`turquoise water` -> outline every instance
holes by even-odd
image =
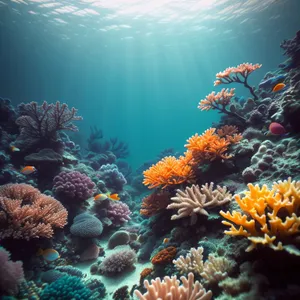
[[[130,144],[131,163],[136,166],[146,160],[154,157],[163,149],[171,147],[181,150],[185,140],[196,132],[201,132],[219,118],[215,112],[202,115],[196,108],[199,100],[212,90],[215,74],[229,66],[233,66],[243,62],[261,63],[264,67],[252,75],[251,84],[257,84],[266,72],[275,68],[283,60],[280,42],[293,36],[300,24],[299,12],[300,4],[298,0],[274,1],[208,1],[152,1],[146,5],[141,1],[75,1],[9,0],[0,2],[1,25],[0,30],[1,35],[0,60],[2,70],[0,84],[1,94],[11,99],[14,103],[46,100],[50,102],[60,100],[78,108],[85,121],[79,124],[83,137],[89,135],[89,125],[96,125],[103,129],[105,136],[116,136]]]

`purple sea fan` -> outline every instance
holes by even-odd
[[[101,166],[98,172],[100,179],[104,181],[106,185],[107,188],[111,189],[116,192],[119,192],[123,190],[123,186],[127,184],[127,182],[124,176],[118,169],[117,165],[113,164],[106,164]]]
[[[86,200],[92,196],[94,192],[95,185],[89,177],[77,171],[65,172],[64,171],[55,176],[53,181],[54,185],[53,188],[53,192],[58,196],[66,197],[70,199],[77,199],[78,201],[82,201]]]
[[[24,275],[23,271],[22,262],[20,261],[14,262],[10,260],[10,253],[3,248],[0,248],[0,290],[0,294],[2,294],[1,292],[8,293],[9,295],[13,295],[17,294],[19,290],[19,286],[20,282],[24,279]]]
[[[102,263],[100,264],[99,268],[100,272],[106,275],[115,275],[122,272],[126,270],[134,267],[134,263],[136,262],[136,255],[135,251],[130,249],[131,250],[125,249],[127,250],[121,250],[112,254],[104,259]]]
[[[107,209],[107,214],[108,218],[112,221],[114,226],[119,226],[126,222],[128,222],[131,218],[130,219],[131,212],[127,204],[120,202],[110,202]]]

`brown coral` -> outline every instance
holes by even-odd
[[[168,247],[158,252],[151,260],[152,264],[157,265],[164,265],[172,262],[173,258],[174,259],[177,252],[177,250],[175,247],[171,246],[172,247]]]
[[[143,198],[140,213],[142,215],[148,217],[155,215],[166,208],[170,201],[170,194],[167,192],[155,192]]]
[[[36,188],[26,184],[10,184],[0,187],[0,227],[1,231],[0,235],[0,239],[11,237],[15,239],[24,239],[28,240],[34,238],[38,238],[42,237],[51,238],[54,232],[53,231],[54,228],[63,228],[67,221],[67,212],[60,202],[53,198],[40,193]]]

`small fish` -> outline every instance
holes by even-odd
[[[10,146],[11,153],[12,152],[19,152],[20,150],[20,149],[12,145],[13,146]]]
[[[277,84],[273,87],[272,92],[276,92],[280,91],[286,87],[287,86],[283,83],[279,83]]]
[[[60,256],[58,252],[54,249],[48,249],[42,250],[44,249],[39,249],[37,253],[37,256],[43,256],[44,259],[48,262],[52,262],[59,258],[60,258]]]
[[[113,194],[108,195],[108,198],[112,199],[110,200],[115,200],[116,201],[120,200],[120,198],[117,193]]]
[[[283,135],[287,134],[287,133],[284,127],[280,124],[276,122],[272,122],[269,126],[269,133],[271,133],[273,135]]]
[[[169,242],[169,238],[164,238],[163,241],[164,245],[165,244]]]
[[[100,201],[108,199],[108,196],[105,194],[96,194],[98,195],[94,196],[94,201],[96,201],[100,200]]]
[[[108,199],[116,201],[120,200],[119,196],[117,195],[119,194],[114,193],[116,194],[105,193],[107,194],[99,194],[95,196],[94,197],[94,201],[96,201],[100,200],[100,201]]]
[[[36,168],[33,166],[26,166],[20,170],[21,173],[25,175],[28,175],[33,173],[36,172]]]

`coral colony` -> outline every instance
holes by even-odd
[[[34,102],[19,105],[15,110],[8,99],[0,99],[0,244],[0,293],[3,299],[127,299],[153,300],[157,299],[184,300],[235,299],[300,299],[299,273],[300,265],[300,176],[299,169],[300,147],[300,58],[300,32],[294,39],[283,42],[281,46],[289,59],[274,72],[268,72],[257,88],[250,85],[252,73],[263,67],[259,64],[243,63],[235,67],[230,67],[216,75],[215,86],[240,82],[251,95],[247,101],[230,88],[213,91],[199,102],[199,115],[215,109],[222,115],[220,121],[203,132],[191,135],[184,144],[185,152],[177,154],[170,148],[160,154],[158,159],[146,163],[134,172],[126,161],[129,151],[127,144],[115,138],[107,139],[101,129],[92,126],[86,149],[82,150],[68,135],[68,131],[77,131],[76,122],[82,120],[75,109],[59,102],[52,104],[45,102],[40,105]]]

